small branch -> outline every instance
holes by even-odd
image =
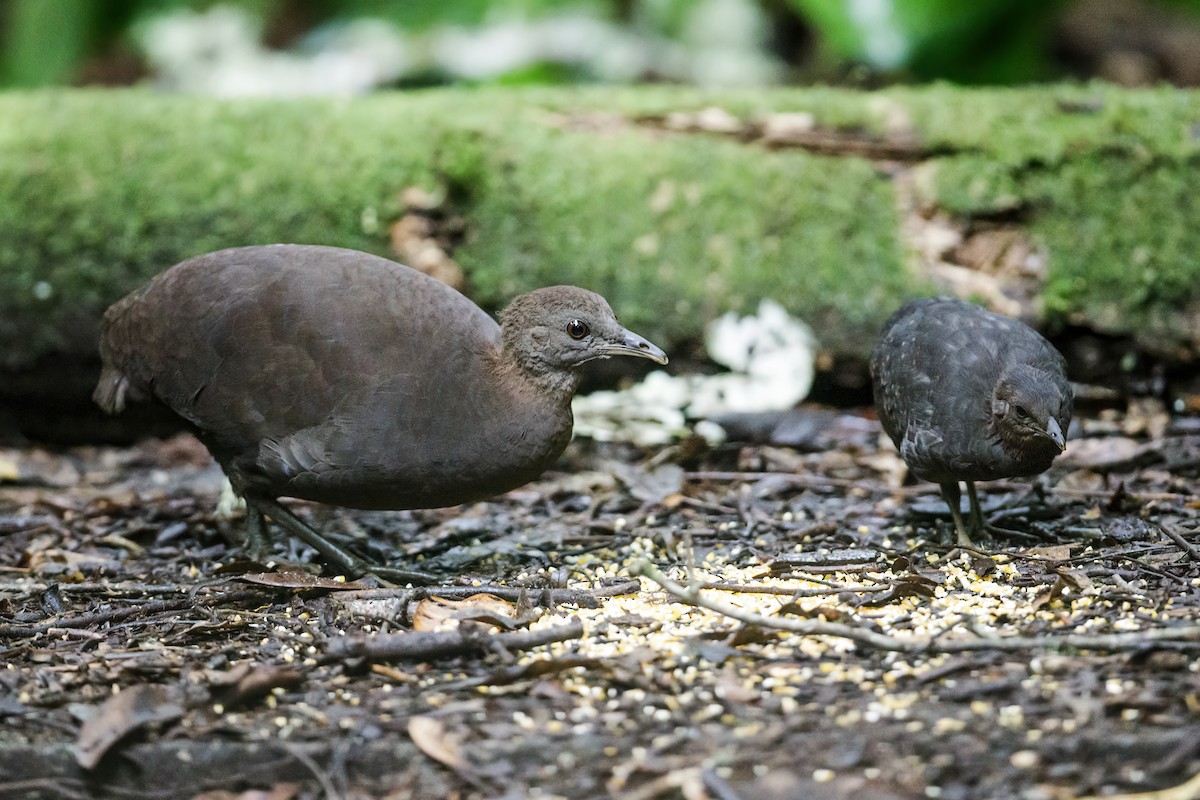
[[[600,606],[600,600],[615,596],[635,594],[640,590],[640,583],[635,579],[595,589],[547,588],[529,588],[504,585],[406,587],[369,589],[341,592],[337,599],[342,602],[358,600],[380,600],[394,598],[409,602],[433,596],[442,598],[459,600],[479,594],[489,594],[511,602],[516,602],[524,598],[535,605],[547,607],[563,604],[571,604],[586,608],[596,608]]]
[[[920,651],[919,642],[902,640],[862,628],[838,623],[823,622],[818,620],[796,620],[784,618],[771,618],[751,612],[746,612],[706,598],[700,594],[700,587],[686,587],[668,578],[646,560],[633,564],[630,574],[646,577],[686,604],[706,609],[743,622],[767,628],[809,635],[825,635],[850,639],[879,649],[911,652]]]
[[[782,472],[718,471],[684,472],[684,479],[688,481],[709,481],[718,482],[757,481],[768,477],[784,479],[798,486],[809,488],[856,488],[880,494],[916,495],[937,492],[936,485],[897,487],[868,483],[861,480]]]
[[[690,481],[734,482],[739,481],[753,482],[768,477],[785,479],[799,486],[809,488],[856,488],[878,494],[888,494],[902,496],[913,496],[938,493],[936,484],[923,483],[913,486],[896,487],[854,479],[827,477],[786,472],[720,471],[695,471],[684,473],[684,479]],[[1094,490],[1069,488],[1056,486],[1048,493],[1066,498],[1090,499],[1111,497],[1114,491],[1110,488]],[[1189,494],[1176,492],[1145,492],[1129,491],[1126,496],[1139,500],[1173,501],[1191,498]],[[1013,489],[1030,488],[1032,484],[1020,481],[998,480],[988,484],[998,487],[1007,487]]]
[[[828,596],[839,594],[843,592],[862,593],[877,593],[891,588],[889,584],[854,585],[834,586],[819,589],[799,588],[790,588],[785,586],[765,585],[756,585],[722,582],[703,583],[700,588],[734,593],[779,595],[796,598]]]
[[[64,618],[58,618],[36,625],[0,625],[0,640],[35,636],[47,633],[54,629],[81,629],[106,624],[118,623],[134,617],[193,608],[197,606],[230,603],[263,598],[263,593],[259,591],[233,591],[213,595],[209,603],[201,602],[191,597],[177,599],[152,601],[142,604],[116,608]]]
[[[751,625],[806,635],[821,635],[847,639],[882,650],[909,653],[935,654],[985,650],[1009,651],[1030,649],[1045,650],[1068,649],[1111,651],[1136,650],[1156,641],[1200,648],[1200,625],[1148,629],[1134,632],[1090,635],[1078,634],[1052,634],[1036,636],[980,636],[970,639],[954,639],[919,637],[895,637],[852,625],[811,620],[776,618],[742,610],[702,597],[699,586],[688,587],[671,580],[647,561],[640,561],[630,568],[631,574],[646,577],[683,603],[708,610]]]
[[[566,624],[546,629],[490,634],[483,632],[480,626],[460,625],[458,629],[443,631],[429,631],[361,637],[345,637],[329,640],[322,663],[353,657],[360,657],[376,660],[405,660],[430,661],[497,648],[513,651],[526,650],[556,642],[581,638],[583,634],[583,623],[575,618]]]
[[[1194,561],[1200,562],[1200,551],[1185,539],[1182,535],[1165,525],[1158,525],[1156,526]]]
[[[1200,796],[1200,773],[1182,784],[1167,788],[1154,791],[1100,796],[1090,796],[1079,798],[1079,800],[1194,800]]]

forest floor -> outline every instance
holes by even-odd
[[[814,452],[761,444],[708,447],[695,439],[651,451],[578,439],[544,479],[492,501],[449,510],[363,513],[296,502],[297,513],[372,558],[432,573],[442,586],[395,588],[314,575],[311,550],[276,543],[277,563],[247,563],[234,545],[242,520],[214,517],[222,477],[198,442],[185,435],[132,448],[0,449],[0,797],[227,798],[566,798],[762,800],[777,798],[1014,798],[1054,800],[1151,792],[1160,800],[1200,797],[1200,553],[1200,422],[1144,402],[1082,418],[1065,455],[1041,479],[980,485],[994,522],[1015,531],[975,550],[955,548],[946,507],[930,484],[904,484],[901,463],[869,416],[823,410]]]

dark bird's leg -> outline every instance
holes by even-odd
[[[244,550],[248,558],[255,561],[262,562],[269,558],[270,542],[262,513],[257,506],[247,501],[246,510],[246,532]]]
[[[969,534],[968,529],[964,522],[960,507],[961,497],[961,490],[958,481],[940,483],[942,494],[949,506],[957,534],[957,543],[962,546],[978,549],[978,547]],[[975,494],[973,482],[967,481],[972,501],[972,512],[977,508],[974,504]]]
[[[386,581],[425,584],[437,582],[436,575],[415,570],[406,570],[373,565],[331,541],[296,516],[276,500],[270,498],[246,496],[248,510],[253,507],[260,523],[262,514],[266,514],[290,533],[316,550],[324,559],[351,576],[370,574]]]
[[[984,519],[982,507],[973,481],[967,481],[970,509],[970,517],[968,525],[968,529],[971,534],[977,535],[985,532],[993,537],[1002,536],[1010,537],[1029,538],[1029,534],[995,525]]]
[[[970,532],[976,534],[988,529],[989,527],[983,516],[980,501],[973,481],[967,481],[970,513],[969,528]]]

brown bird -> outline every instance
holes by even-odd
[[[1061,354],[1037,332],[1021,322],[956,299],[936,298],[912,301],[901,308],[887,321],[871,355],[870,367],[878,416],[911,471],[918,477],[938,483],[951,511],[960,544],[972,545],[972,536],[986,529],[973,481],[1032,475],[1044,472],[1065,448],[1065,434],[1070,422],[1073,396]],[[967,483],[971,518],[965,524],[961,514],[959,480]]]
[[[621,354],[667,363],[664,351],[621,326],[603,297],[575,286],[551,286],[518,297],[500,314],[500,325],[461,293],[407,266],[354,250],[309,245],[271,245],[228,249],[195,257],[168,269],[106,310],[101,328],[102,373],[92,398],[108,413],[120,412],[130,400],[158,399],[190,424],[247,504],[248,550],[261,558],[267,549],[264,513],[346,572],[360,573],[366,566],[363,560],[333,543],[282,506],[276,498],[290,497],[361,509],[411,509],[449,506],[490,497],[530,482],[556,460],[570,440],[573,422],[571,405],[585,362]]]

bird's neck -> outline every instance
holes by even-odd
[[[493,364],[493,370],[506,392],[529,403],[569,409],[571,401],[579,386],[582,375],[578,369],[565,370],[552,368],[542,362],[516,358],[511,351],[502,348],[496,354]]]

